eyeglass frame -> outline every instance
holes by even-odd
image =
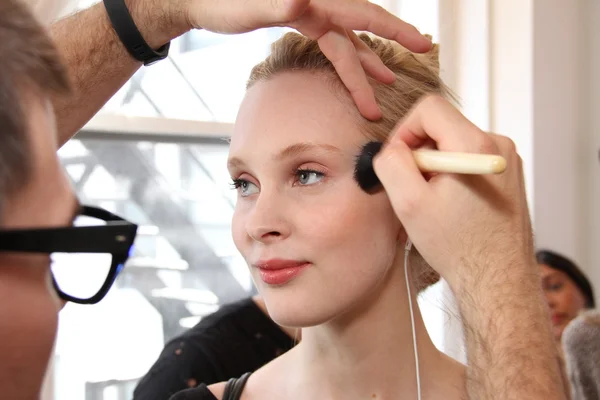
[[[102,208],[91,206],[82,206],[78,216],[92,217],[104,221],[107,225],[50,227],[46,228],[0,229],[0,252],[31,253],[42,253],[46,254],[59,253],[103,253],[112,255],[111,267],[103,284],[97,293],[92,297],[83,299],[72,296],[61,290],[52,274],[53,285],[61,299],[80,304],[95,304],[104,298],[112,286],[127,260],[131,256],[138,226]]]

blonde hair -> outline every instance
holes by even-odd
[[[360,118],[361,127],[367,139],[385,142],[396,125],[423,96],[429,94],[438,94],[450,100],[456,100],[439,75],[439,45],[434,44],[429,52],[422,54],[413,53],[397,43],[362,33],[359,37],[382,61],[397,76],[393,84],[380,84],[370,77],[369,79],[374,89],[376,99],[382,111],[383,117],[377,121],[370,121],[365,118]],[[268,80],[281,73],[297,71],[314,73],[322,77],[331,84],[333,90],[344,94],[342,101],[352,102],[347,90],[337,74],[333,65],[321,51],[317,42],[297,33],[289,32],[272,44],[270,55],[252,69],[246,88],[248,89],[258,82]],[[422,258],[414,249],[410,261],[414,284],[419,292],[439,280],[439,276]]]
[[[384,116],[375,122],[361,118],[365,135],[372,140],[385,141],[399,120],[403,118],[418,100],[425,95],[435,93],[452,100],[455,98],[439,76],[439,44],[434,44],[429,52],[422,54],[413,53],[397,43],[363,33],[358,36],[382,61],[396,76],[396,81],[392,84],[381,84],[369,78],[375,92],[375,96]],[[247,88],[260,81],[268,80],[280,73],[294,71],[311,72],[322,76],[332,83],[334,88],[347,92],[332,64],[321,51],[317,42],[295,32],[289,32],[272,44],[270,56],[253,68],[247,83]],[[345,99],[350,99],[346,94]]]

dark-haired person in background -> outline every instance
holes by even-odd
[[[558,253],[546,250],[541,250],[536,253],[537,261],[541,268],[543,287],[551,312],[553,326],[558,348],[564,359],[564,365],[571,391],[572,400],[595,400],[600,399],[600,314],[598,310],[593,310],[595,304],[594,291],[588,279],[575,263]]]
[[[594,292],[588,279],[575,263],[564,256],[550,250],[539,250],[536,254],[537,261],[541,268],[542,284],[543,288],[551,313],[552,324],[557,344],[559,344],[565,327],[585,309],[594,308],[595,304]]]

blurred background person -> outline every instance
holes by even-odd
[[[542,285],[550,311],[551,319],[557,346],[562,359],[564,371],[568,382],[573,400],[588,400],[600,398],[600,317],[597,310],[592,310],[595,306],[594,291],[587,277],[575,263],[566,257],[555,252],[547,250],[539,250],[536,254],[537,261],[541,269]]]
[[[561,337],[566,326],[580,314],[583,310],[595,307],[594,291],[587,277],[575,263],[564,256],[549,250],[539,250],[536,254],[537,261],[541,269],[542,283],[543,290],[550,310],[553,329],[556,341],[560,345]]]

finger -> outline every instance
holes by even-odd
[[[422,35],[414,26],[403,21],[378,5],[365,1],[357,1],[341,0],[337,1],[327,0],[313,0],[313,6],[319,6],[326,7],[329,12],[331,22],[336,25],[345,28],[346,30],[361,31],[368,31],[382,37],[396,41],[411,51],[420,53],[429,51],[432,46],[431,40]]]
[[[496,144],[501,154],[507,156],[511,154],[516,154],[517,150],[515,142],[511,139],[509,137],[493,133],[487,133],[490,137]]]
[[[431,198],[431,189],[417,166],[413,156],[412,151],[406,144],[401,141],[396,141],[385,146],[379,154],[374,157],[373,164],[374,170],[381,182],[399,219],[404,223],[412,217],[418,215],[419,211],[426,207],[426,201]]]
[[[492,138],[467,119],[444,98],[438,95],[429,95],[417,103],[417,104],[399,124],[391,141],[401,140],[412,148],[416,148],[431,140],[435,142],[436,148],[442,151],[467,152],[490,154],[498,154],[498,148]]]
[[[386,66],[379,56],[378,56],[352,31],[347,31],[348,36],[354,45],[361,64],[365,72],[372,77],[382,83],[391,84],[396,80],[396,76],[393,71]]]
[[[245,32],[264,27],[279,26],[286,25],[297,19],[306,12],[312,0],[273,0],[269,1],[259,0],[252,0],[250,1],[245,1],[240,4],[236,3],[230,6],[231,10],[225,9],[222,12],[223,16],[233,21],[237,21],[237,24],[230,24],[230,28],[225,30],[225,32]]]
[[[368,81],[354,45],[344,30],[331,30],[318,39],[319,46],[324,55],[331,61],[340,78],[350,93],[359,110],[364,117],[373,120],[379,119],[382,114],[376,102],[374,92],[372,87]]]
[[[284,21],[288,22],[297,19],[301,14],[305,12],[309,5],[311,0],[273,0],[268,3],[271,3],[276,17],[278,21]]]

